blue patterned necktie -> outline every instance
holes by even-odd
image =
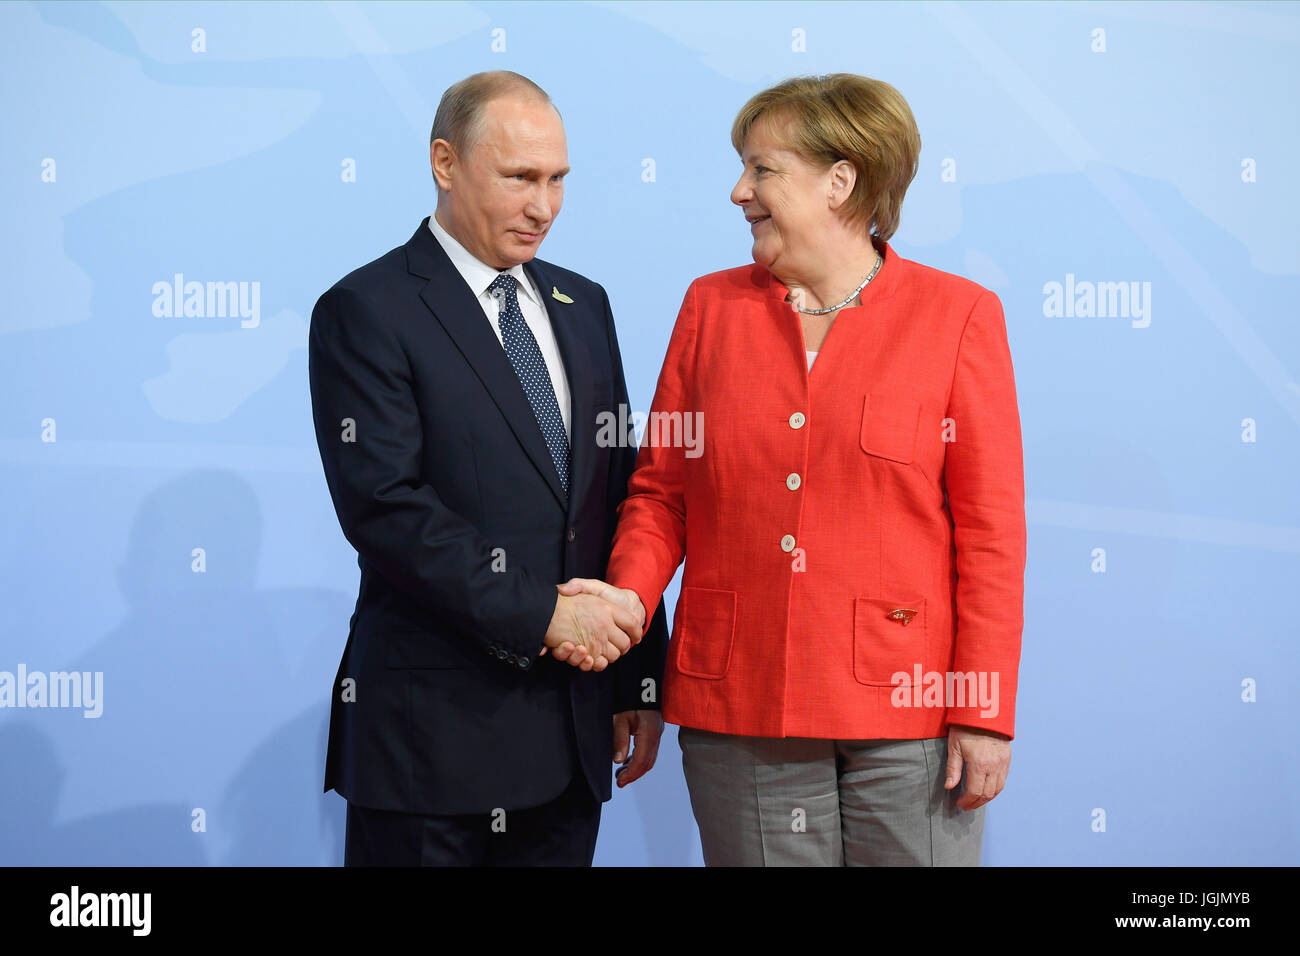
[[[517,279],[504,271],[489,285],[489,291],[499,302],[499,324],[504,348],[531,406],[556,469],[564,494],[568,495],[569,443],[551,379],[536,339],[524,320],[516,293]]]

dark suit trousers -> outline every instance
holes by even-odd
[[[365,808],[348,802],[344,866],[591,866],[602,805],[592,794],[581,771],[576,765],[568,787],[556,798],[541,806],[504,812],[455,815],[420,815]]]

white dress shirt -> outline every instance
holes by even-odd
[[[571,406],[569,385],[552,326],[541,295],[522,266],[518,264],[507,271],[517,279],[517,297],[525,322],[535,337],[548,371],[567,435],[571,441]],[[490,294],[489,287],[501,271],[472,256],[438,221],[435,214],[429,217],[430,230],[478,301],[498,341],[504,345],[500,328],[498,300]]]

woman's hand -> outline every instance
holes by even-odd
[[[966,787],[957,804],[960,809],[973,810],[989,802],[1003,790],[1008,775],[1011,756],[1010,738],[1000,733],[953,724],[949,726],[947,775],[944,788],[950,790],[957,786],[961,778],[964,763],[966,772]]]

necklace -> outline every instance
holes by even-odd
[[[845,298],[835,305],[821,309],[806,309],[795,306],[798,312],[811,315],[821,315],[839,310],[851,302],[874,277],[883,263],[883,259],[878,253],[876,263],[870,272],[858,287]]]

